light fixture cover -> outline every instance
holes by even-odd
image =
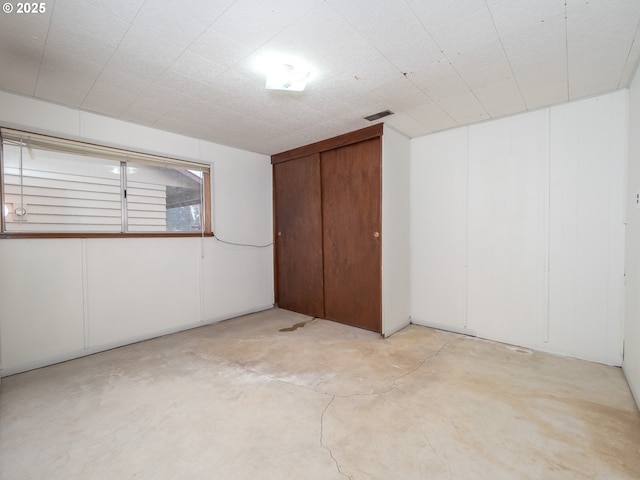
[[[271,67],[267,72],[266,85],[266,89],[277,90],[299,91],[303,91],[310,76],[310,72],[305,69],[299,69],[290,64],[282,64]]]

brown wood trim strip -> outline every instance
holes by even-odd
[[[211,177],[210,172],[204,172],[203,176],[204,190],[203,208],[205,217],[204,220],[204,227],[205,235],[212,233],[212,214],[211,189]]]
[[[362,129],[300,147],[273,155],[271,157],[271,163],[275,164],[291,160],[305,156],[341,147],[373,138],[382,136],[383,132],[383,123],[379,123]]]
[[[278,255],[279,239],[277,235],[277,216],[276,218],[277,207],[276,169],[272,166],[272,221],[274,245],[273,248],[273,264],[274,298],[274,306],[279,304],[278,268]]]
[[[202,237],[202,232],[143,232],[121,233],[79,232],[6,232],[0,234],[0,239],[49,239],[72,238],[179,238],[184,237],[188,238],[195,237]],[[207,232],[203,237],[214,237],[213,233]]]

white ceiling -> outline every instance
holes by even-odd
[[[0,90],[14,92],[252,151],[272,154],[370,125],[363,117],[389,108],[395,113],[384,121],[410,137],[625,88],[640,57],[640,0],[46,0],[46,14],[0,14]],[[264,75],[256,68],[261,58],[272,53],[294,55],[314,65],[318,73],[305,92],[277,92],[264,90]]]

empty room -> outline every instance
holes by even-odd
[[[6,0],[0,20],[0,480],[50,479],[245,479],[460,480],[563,479],[636,480],[640,478],[640,15],[638,0],[48,0],[28,3]]]

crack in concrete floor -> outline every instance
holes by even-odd
[[[626,479],[639,478],[640,418],[619,369],[534,352],[526,356],[500,344],[412,326],[384,340],[365,331],[275,310],[131,346],[3,380],[0,415],[0,478],[79,478],[91,471],[95,480],[133,475],[128,466],[148,459],[137,471],[140,478],[199,478],[212,467],[219,478],[296,478],[402,479],[503,478],[562,480],[588,477]],[[283,335],[277,330],[301,323],[306,325]]]
[[[336,397],[334,395],[327,404],[322,413],[320,419],[320,443],[323,448],[328,451],[331,458],[335,464],[338,471],[341,475],[351,480],[352,479],[351,475],[346,474],[342,469],[340,464],[334,455],[332,449],[325,444],[324,439],[324,417],[327,411],[334,401],[335,401]]]
[[[427,362],[438,357],[447,347],[453,343],[461,340],[461,337],[456,337],[445,342],[434,352],[428,354],[423,358],[412,368],[392,379],[389,386],[383,390],[371,392],[344,394],[338,394],[334,392],[325,391],[298,383],[285,380],[275,375],[259,371],[252,368],[245,363],[239,361],[231,362],[225,358],[218,357],[218,360],[226,364],[230,363],[235,366],[242,368],[246,372],[299,388],[305,389],[321,395],[330,395],[331,398],[323,410],[320,417],[320,443],[323,448],[327,450],[339,473],[346,478],[352,479],[351,475],[344,472],[342,467],[332,450],[325,441],[325,426],[324,421],[325,415],[331,406],[337,398],[365,397],[370,396],[382,396],[389,393],[398,388],[400,381],[410,376],[417,371],[424,367]],[[279,329],[278,332],[292,332],[313,322],[318,319],[315,317],[309,321],[296,323],[291,327]],[[451,473],[448,465],[441,458],[437,453],[428,436],[424,435],[434,453],[447,469],[448,473],[448,478],[451,478]]]

